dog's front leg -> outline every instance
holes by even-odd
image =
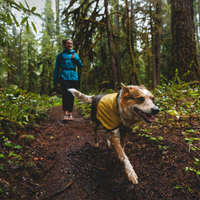
[[[127,126],[126,128],[123,124],[119,127],[120,133],[120,143],[123,149],[125,148],[126,139],[128,134],[130,131],[130,130]]]
[[[138,180],[137,180],[138,178],[134,170],[132,165],[131,164],[122,147],[120,143],[119,136],[120,132],[119,134],[119,129],[115,130],[113,135],[111,136],[111,140],[112,144],[117,152],[119,157],[119,158],[124,165],[126,172],[127,175],[130,181],[132,181],[133,184],[138,184]]]

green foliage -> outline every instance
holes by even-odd
[[[17,124],[21,127],[24,127],[24,125],[30,125],[38,122],[43,119],[46,119],[48,116],[47,112],[49,108],[49,107],[53,106],[55,101],[56,106],[60,101],[59,98],[55,97],[51,97],[44,95],[41,96],[33,93],[28,93],[25,91],[20,89],[16,86],[13,85],[11,86],[5,90],[0,92],[0,117],[2,126],[11,126],[11,127]]]
[[[90,112],[91,106],[92,105],[88,104],[79,103],[77,99],[75,99],[75,103],[74,101],[75,107],[76,109],[81,111],[81,115],[82,114],[84,118],[89,118],[90,116]]]
[[[162,86],[157,86],[156,92],[156,99],[157,97],[156,103],[161,110],[161,113],[165,115],[165,120],[170,120],[174,117],[178,119],[188,117],[191,125],[191,118],[199,116],[200,112],[200,100],[199,98],[200,86],[194,82],[188,83],[181,82],[179,78],[175,77],[174,81],[169,81],[168,84],[163,83]]]
[[[24,6],[21,2],[17,3],[14,1],[1,1],[0,4],[1,5],[0,12],[0,46],[11,45],[13,45],[13,40],[10,36],[10,33],[7,31],[6,26],[7,25],[11,26],[13,23],[18,27],[19,27],[19,23],[16,19],[15,15],[13,14],[13,10],[16,10],[22,12],[24,15],[20,23],[22,26],[25,22],[26,24],[26,31],[28,34],[29,30],[29,19],[31,15],[39,17],[41,17],[40,14],[36,13],[35,14],[36,7],[32,7],[31,9],[25,0],[26,6]],[[33,28],[36,33],[37,31],[34,22],[31,22]]]

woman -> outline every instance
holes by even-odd
[[[77,88],[78,84],[78,74],[76,70],[76,64],[80,70],[83,66],[82,62],[81,62],[80,58],[73,48],[73,44],[71,40],[70,39],[66,39],[62,41],[64,49],[63,52],[58,54],[56,60],[55,68],[54,73],[54,85],[56,86],[59,79],[60,81],[61,88],[62,94],[62,102],[64,114],[64,116],[63,120],[67,121],[69,120],[73,120],[72,112],[73,110],[74,100],[74,96],[66,89],[71,88]]]

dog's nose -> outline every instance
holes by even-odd
[[[153,107],[152,110],[152,114],[155,115],[159,112],[159,108],[155,107]]]

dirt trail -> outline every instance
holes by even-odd
[[[183,130],[179,129],[173,130],[162,128],[158,130],[154,130],[152,125],[143,125],[143,128],[152,129],[152,137],[163,137],[162,141],[151,140],[147,137],[141,137],[136,133],[129,136],[125,150],[139,178],[139,185],[133,185],[127,178],[124,168],[118,158],[117,154],[113,148],[109,149],[106,147],[105,132],[101,129],[99,129],[98,139],[100,147],[96,148],[91,145],[93,140],[93,130],[89,120],[82,117],[78,111],[74,111],[74,120],[63,125],[61,107],[53,107],[50,112],[50,119],[41,124],[40,134],[37,134],[36,140],[31,144],[30,148],[34,150],[38,156],[37,166],[41,173],[31,172],[28,178],[32,177],[31,181],[27,181],[20,187],[21,191],[16,192],[16,196],[11,196],[6,199],[27,199],[80,200],[84,199],[99,200],[148,200],[169,199],[180,200],[193,199],[197,200],[200,199],[200,177],[193,172],[185,172],[186,166],[193,166],[192,158],[200,156],[199,151],[194,151],[188,152],[188,147],[185,143],[185,139],[182,134]]]

